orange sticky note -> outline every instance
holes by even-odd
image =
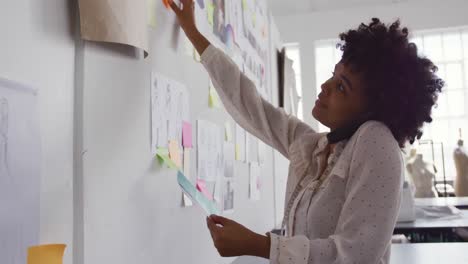
[[[162,0],[163,3],[166,8],[169,9],[170,7],[171,2],[172,4],[172,0]]]
[[[64,244],[51,244],[47,245],[42,245],[29,247],[28,250],[27,264],[63,264],[63,258],[64,252],[66,245]]]
[[[178,141],[170,140],[169,143],[169,155],[171,160],[180,168],[182,165],[182,163],[180,155],[179,146],[177,142]]]

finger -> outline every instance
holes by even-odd
[[[185,9],[185,7],[190,7],[193,3],[195,1],[191,0],[181,0],[181,2]]]
[[[182,12],[182,11],[174,1],[170,1],[170,6],[174,12],[178,15]]]
[[[218,224],[220,224],[224,226],[233,222],[233,221],[227,218],[221,216],[215,215],[211,215],[210,218],[213,221]]]
[[[211,219],[208,216],[207,221],[207,225],[213,238],[215,238],[219,232],[221,228],[222,227],[217,226],[215,222]]]

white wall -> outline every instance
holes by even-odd
[[[370,6],[323,12],[316,12],[300,15],[275,17],[284,42],[299,42],[301,51],[302,76],[304,103],[304,117],[306,122],[315,127],[317,124],[310,114],[316,97],[315,76],[315,65],[314,44],[316,40],[329,39],[338,39],[338,34],[352,28],[356,28],[362,22],[368,23],[372,17],[377,17],[388,24],[400,17],[403,26],[407,26],[410,30],[419,30],[450,27],[468,25],[468,1],[464,0],[455,0],[437,1],[431,0],[421,1],[416,0],[405,2]]]
[[[2,1],[0,7],[0,27],[1,37],[0,48],[0,76],[32,86],[39,90],[39,105],[42,142],[42,150],[40,239],[40,243],[66,243],[68,246],[65,257],[65,263],[71,263],[72,255],[73,205],[73,112],[75,46],[73,28],[73,9],[69,1],[57,0],[15,0],[13,1]]]

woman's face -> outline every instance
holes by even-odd
[[[366,113],[368,103],[367,102],[364,90],[364,86],[360,75],[351,71],[351,67],[340,62],[336,66],[331,78],[321,85],[321,90],[312,112],[313,117],[319,121],[319,122],[333,130],[356,120]]]

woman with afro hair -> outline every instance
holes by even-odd
[[[331,133],[317,133],[303,122],[268,103],[258,93],[255,86],[223,52],[211,45],[197,29],[194,18],[192,0],[182,0],[182,7],[171,5],[183,30],[201,55],[202,63],[208,72],[226,109],[239,125],[277,150],[290,160],[283,225],[285,233],[281,235],[270,233],[263,235],[255,233],[233,220],[214,215],[207,218],[207,224],[216,248],[221,256],[251,255],[265,258],[276,264],[357,263],[389,263],[391,238],[399,210],[404,169],[401,150],[407,142],[412,143],[421,137],[423,123],[432,121],[431,111],[443,86],[443,81],[436,76],[437,67],[428,59],[417,56],[417,47],[408,41],[408,29],[400,27],[399,20],[388,26],[376,19],[340,35],[342,44],[337,46],[343,51],[342,58],[333,71],[329,80],[322,84],[320,93],[311,114],[321,123],[330,128]]]

